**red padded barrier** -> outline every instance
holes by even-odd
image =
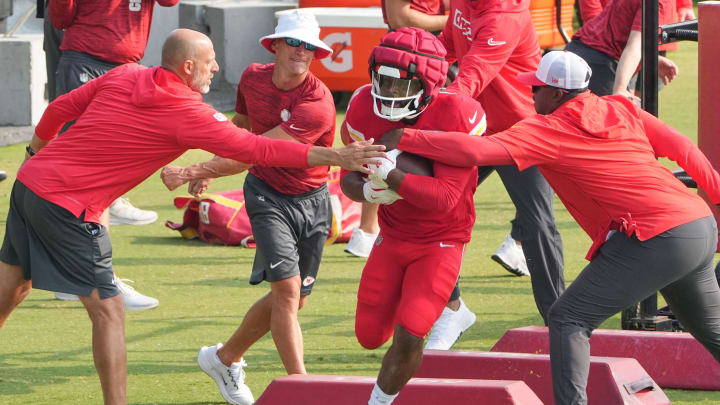
[[[635,358],[659,386],[666,388],[713,390],[720,390],[720,365],[701,344],[688,333],[643,331],[613,330],[598,329],[594,331],[590,341],[590,351],[592,356],[603,356]],[[490,351],[499,352],[532,353],[549,354],[548,327],[530,326],[508,330]]]
[[[463,378],[497,380],[522,380],[532,389],[545,404],[553,404],[551,371],[549,355],[513,353],[458,351],[447,351],[425,350],[423,362],[415,377]],[[658,385],[653,382],[646,372],[634,358],[591,357],[590,369],[587,390],[589,405],[613,405],[670,404],[669,400]],[[645,386],[649,387],[635,393],[629,393]]]
[[[392,405],[436,405],[440,404],[467,405],[489,404],[498,405],[508,404],[529,405],[543,404],[534,392],[523,381],[494,381],[459,379],[433,379],[413,378],[394,401]],[[255,405],[277,405],[281,404],[304,405],[366,405],[373,387],[376,381],[376,377],[310,375],[293,375],[273,380],[262,395],[256,400]]]
[[[699,2],[698,7],[698,88],[697,92],[698,102],[698,146],[716,169],[720,166],[720,117],[718,113],[720,109],[720,81],[717,77],[717,68],[720,64],[720,7],[720,2]],[[720,222],[720,209],[711,202],[710,206],[715,216],[716,221]],[[710,201],[701,190],[700,194]],[[720,252],[720,239],[717,250]]]

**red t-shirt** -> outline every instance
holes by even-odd
[[[524,85],[517,80],[517,73],[536,71],[540,58],[540,50],[529,11],[529,0],[489,0],[483,1],[461,0],[451,0],[449,19],[439,38],[448,50],[447,60],[451,62],[457,59],[459,63],[459,74],[448,90],[463,93],[479,101],[488,114],[488,133],[494,133],[506,129],[518,121],[535,113],[531,90],[530,86]]]
[[[444,0],[410,0],[410,8],[416,10],[428,15],[441,15],[445,13]],[[385,7],[385,0],[381,0],[381,7],[384,23],[388,25],[387,14]]]
[[[472,228],[475,220],[475,209],[473,197],[477,182],[477,169],[451,166],[438,162],[433,162],[434,177],[419,176],[411,174],[406,175],[398,192],[404,198],[389,205],[380,205],[378,217],[382,234],[396,239],[418,243],[453,240],[465,243],[470,240]],[[464,95],[441,92],[412,125],[385,120],[373,114],[373,99],[370,93],[370,85],[366,85],[358,90],[350,102],[345,120],[352,140],[379,139],[385,132],[395,128],[406,127],[437,131],[456,131],[478,135],[484,134],[486,126],[485,114],[479,103]]]
[[[516,165],[522,170],[531,166],[537,166],[577,222],[594,241],[586,258],[591,259],[605,240],[609,230],[616,228],[641,240],[646,240],[672,228],[712,214],[706,202],[675,178],[656,158],[667,157],[675,161],[692,176],[716,204],[720,202],[720,177],[707,159],[689,139],[651,115],[639,109],[623,96],[598,97],[587,92],[564,104],[550,115],[536,115],[520,122],[508,130],[482,139],[462,137],[463,145],[458,145],[458,134],[406,134],[401,141],[398,148],[460,165],[484,164],[483,151],[484,143],[499,144],[509,152]]]
[[[580,8],[581,16],[583,23],[588,23],[591,19],[600,14],[609,1],[610,0],[579,0],[579,4]],[[692,8],[693,4],[692,0],[676,0],[676,10],[678,11],[685,8]],[[677,21],[677,18],[673,17],[673,21]]]
[[[615,60],[619,60],[626,45],[631,31],[642,31],[642,0],[609,0],[607,5],[603,9],[601,13],[581,27],[573,36],[573,40],[578,40],[589,47],[606,54]],[[659,24],[662,25],[674,22],[673,12],[674,0],[659,0],[658,7]]]
[[[251,64],[243,73],[238,88],[236,107],[236,113],[249,116],[252,133],[261,134],[279,126],[287,133],[302,143],[320,146],[331,147],[334,141],[335,123],[336,118],[334,104],[330,90],[310,72],[302,84],[291,90],[286,91],[277,89],[272,80],[274,64],[263,65]],[[276,167],[265,167],[255,166],[250,169],[251,173],[261,179],[280,193],[296,195],[304,193],[322,186],[327,181],[329,166],[320,166],[303,169]]]
[[[87,53],[107,62],[118,64],[136,62],[143,58],[150,30],[155,0],[52,0],[49,4],[49,10],[52,23],[58,29],[65,29],[63,40],[60,49]],[[179,0],[156,0],[160,5],[167,7],[177,4]]]
[[[64,122],[77,119],[76,123],[60,137],[52,141],[24,164],[18,174],[18,179],[39,196],[66,209],[79,218],[84,210],[86,221],[99,222],[99,217],[111,202],[178,157],[188,149],[200,148],[224,157],[252,164],[269,164],[293,167],[307,167],[307,158],[310,147],[296,142],[272,140],[254,135],[233,125],[225,116],[202,102],[201,95],[187,87],[177,75],[160,67],[146,68],[136,64],[127,64],[119,67],[58,98],[48,106],[36,129],[36,135],[42,139],[53,139]]]

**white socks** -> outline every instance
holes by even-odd
[[[369,399],[368,405],[390,405],[393,401],[399,394],[389,395],[384,393],[377,383],[376,383],[371,394],[370,401]]]

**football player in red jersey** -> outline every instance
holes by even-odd
[[[342,188],[345,193],[356,201],[380,202],[379,214],[380,232],[364,269],[359,287],[355,329],[357,338],[362,346],[371,349],[379,347],[394,335],[393,343],[385,355],[377,383],[373,390],[369,404],[390,404],[421,363],[424,338],[443,311],[457,282],[465,246],[470,239],[475,216],[473,196],[477,183],[477,170],[432,162],[433,177],[412,174],[393,167],[397,154],[390,156],[376,167],[371,181],[358,172],[343,172]],[[446,51],[434,35],[417,28],[402,28],[384,36],[381,44],[373,49],[370,58],[370,73],[373,84],[359,88],[350,102],[344,126],[353,140],[377,138],[390,129],[405,127],[442,131],[447,128],[481,136],[485,129],[485,114],[479,103],[464,95],[441,92],[448,66],[444,58]]]

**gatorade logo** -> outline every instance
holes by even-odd
[[[322,65],[328,70],[333,72],[340,73],[349,71],[353,68],[352,51],[347,48],[352,45],[350,32],[340,33],[342,32],[330,33],[325,37],[321,39],[332,48],[333,52],[331,56],[321,60]]]
[[[142,4],[142,0],[129,0],[129,4],[128,6],[130,11],[136,12],[140,12],[141,10]]]

